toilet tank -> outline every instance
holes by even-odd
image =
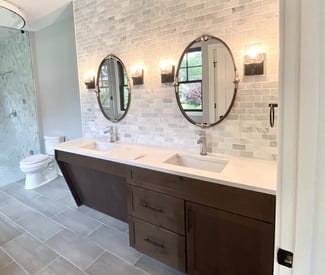
[[[60,143],[65,141],[65,137],[63,136],[44,136],[45,148],[45,153],[48,155],[54,155],[54,148],[56,144]]]

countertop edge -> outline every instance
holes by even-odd
[[[92,152],[92,150],[83,150],[78,148],[77,144],[84,143],[89,143],[94,142],[94,139],[86,139],[83,138],[75,140],[69,141],[62,143],[56,145],[54,149],[60,151],[101,159],[136,167],[148,169],[159,172],[162,172],[174,175],[181,176],[204,181],[223,185],[251,191],[258,192],[271,195],[276,195],[276,182],[274,182],[273,188],[261,186],[254,184],[248,184],[232,180],[228,180],[224,177],[219,176],[214,173],[213,172],[214,176],[206,176],[202,175],[202,171],[195,171],[199,173],[188,172],[188,168],[178,167],[174,165],[161,163],[161,166],[140,162],[141,158],[133,160],[120,158],[111,157],[107,154],[102,154],[98,152]],[[166,151],[166,154],[172,154],[177,150],[162,148],[158,147],[160,148],[156,148],[157,151]],[[267,163],[268,161],[254,159],[254,162],[260,163]],[[224,155],[224,157],[228,157],[231,159],[239,159],[239,158]],[[154,150],[152,145],[149,150]],[[247,161],[252,161],[251,159],[247,159]],[[140,146],[136,144],[133,146]],[[196,170],[195,168],[190,170]],[[276,174],[275,176],[274,181],[276,178]],[[71,146],[68,144],[71,143]],[[139,145],[142,146],[146,146],[144,145]]]

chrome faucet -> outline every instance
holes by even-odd
[[[207,155],[206,138],[206,132],[204,131],[200,131],[199,134],[199,139],[197,140],[197,144],[200,144],[200,155]]]
[[[16,110],[12,110],[11,114],[10,112],[9,114],[9,118],[13,117],[17,117],[17,113]]]
[[[110,140],[108,141],[112,142],[115,142],[116,140],[114,128],[114,126],[109,126],[104,129],[104,134],[109,134],[110,136]]]

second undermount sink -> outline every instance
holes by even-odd
[[[183,167],[191,168],[208,171],[211,172],[217,172],[219,173],[223,171],[228,162],[228,160],[212,156],[199,156],[183,154],[176,154],[164,161],[164,163],[169,164],[171,164]]]
[[[119,147],[119,145],[115,143],[112,143],[108,141],[94,141],[94,142],[81,146],[81,147],[85,149],[97,151],[102,152],[108,152]]]

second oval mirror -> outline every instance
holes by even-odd
[[[120,59],[114,55],[110,54],[103,59],[99,66],[97,74],[96,87],[96,94],[98,103],[102,113],[106,118],[112,122],[116,122],[121,120],[126,114],[128,110],[130,103],[131,91],[127,74],[126,70],[124,65]]]
[[[176,73],[175,86],[175,90],[177,101],[181,111],[187,120],[200,127],[210,127],[222,121],[230,111],[234,101],[237,90],[238,81],[237,72],[232,53],[227,45],[221,40],[212,36],[204,35],[190,43],[181,56]]]

